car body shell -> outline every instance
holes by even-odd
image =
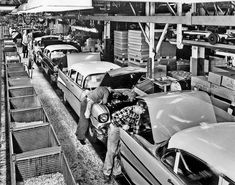
[[[121,68],[117,65],[109,62],[105,62],[101,61],[97,62],[91,61],[82,61],[84,62],[77,63],[68,68],[68,73],[66,74],[59,69],[57,85],[64,93],[64,98],[74,109],[78,116],[80,115],[80,108],[81,100],[84,96],[88,92],[93,89],[87,88],[85,80],[92,75],[98,74],[102,75],[102,80],[98,83],[96,87],[99,86],[108,86],[112,88],[121,92],[126,91],[130,91],[133,85],[137,82],[141,75],[146,74],[146,69],[138,67],[127,67]],[[91,119],[91,126],[95,128],[100,135],[98,139],[105,142],[107,135],[107,130],[103,130],[105,131],[101,133],[99,129],[104,127],[110,123],[110,109],[106,105],[98,104],[94,104],[92,107],[90,121]],[[107,115],[108,117],[107,121],[102,122],[98,119],[102,115]],[[77,76],[71,78],[71,71],[76,71]],[[79,82],[76,80],[80,78],[83,81]]]
[[[234,160],[234,145],[230,145],[230,139],[234,139],[234,136],[229,136],[228,139],[222,139],[225,135],[218,136],[216,131],[207,136],[208,132],[204,128],[214,124],[218,125],[223,123],[217,123],[215,112],[209,97],[205,92],[193,91],[186,92],[160,93],[139,97],[140,101],[145,102],[147,106],[150,120],[150,128],[139,134],[131,134],[124,130],[120,129],[121,141],[121,147],[120,152],[122,166],[127,174],[134,184],[139,185],[154,184],[196,184],[198,183],[188,183],[180,176],[175,172],[176,168],[171,168],[164,162],[169,152],[187,152],[205,165],[208,165],[213,171],[216,164],[209,163],[209,159],[212,154],[215,161],[218,151],[219,162],[223,162],[223,152],[231,152],[230,154],[225,154],[224,157],[228,156],[230,159],[225,160]],[[234,164],[227,168],[228,163],[226,162],[222,165],[225,169],[222,174],[215,172],[223,180],[224,184],[235,181],[231,175],[234,170]],[[228,116],[229,118],[222,121],[234,121],[234,119]],[[211,143],[213,150],[206,149]],[[232,150],[228,151],[229,149],[228,145],[233,148]],[[219,148],[225,143],[226,146]],[[228,181],[224,176],[229,177]],[[232,173],[228,173],[229,169]]]
[[[59,36],[57,35],[43,35],[45,36],[38,37],[34,39],[33,44],[33,52],[35,56],[34,58],[37,60],[35,62],[39,64],[41,63],[42,58],[42,54],[44,47],[45,49],[44,42],[46,40],[58,40],[59,38]]]
[[[78,63],[74,64],[68,68],[68,73],[65,74],[65,73],[60,70],[59,69],[58,77],[57,86],[63,91],[64,97],[72,107],[74,109],[78,116],[80,116],[80,107],[82,98],[92,89],[87,89],[84,87],[85,83],[87,77],[94,74],[103,74],[103,75],[108,71],[112,69],[114,69],[121,68],[117,65],[109,62],[101,61],[90,61],[80,60],[82,61],[78,61]],[[96,118],[90,118],[95,121],[100,112],[103,112],[104,107],[97,107],[97,114],[94,114]],[[82,80],[79,84],[76,80],[79,74],[82,78]],[[71,75],[71,71],[74,71],[76,76],[73,78]]]
[[[68,53],[78,53],[78,51],[74,46],[63,44],[60,44],[56,45],[50,45],[45,48],[43,52],[43,57],[41,62],[41,66],[43,69],[46,75],[48,75],[49,78],[51,82],[56,83],[57,79],[58,71],[58,66],[60,65],[61,59],[62,57]]]
[[[235,181],[235,154],[235,139],[235,122],[223,122],[225,123],[214,124],[208,125],[206,124],[199,127],[190,128],[175,134],[171,138],[169,142],[168,148],[177,148],[188,152],[196,156],[207,163],[210,166],[215,169],[218,173],[222,174]]]

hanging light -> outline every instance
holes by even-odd
[[[28,0],[27,7],[27,13],[31,13],[46,12],[56,12],[67,11],[78,10],[89,9],[93,8],[92,5],[92,0],[69,0],[69,2],[64,0]]]
[[[18,14],[27,13],[26,9],[27,11],[27,3],[23,3],[25,4],[21,4],[18,8],[13,9],[11,12],[11,14]]]
[[[16,6],[11,5],[0,4],[0,11],[11,11],[16,8],[14,7]]]

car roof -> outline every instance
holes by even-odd
[[[170,139],[168,147],[171,148],[177,148],[188,152],[199,158],[204,161],[208,164],[218,172],[224,174],[235,182],[235,133],[235,122],[227,122],[225,123],[218,123],[190,128],[183,131],[177,133]]]
[[[86,61],[98,61],[102,60],[100,58],[100,53],[96,52],[90,52],[88,53],[80,52],[78,53],[71,53],[66,55],[67,59],[67,62],[68,66],[71,66],[77,63],[83,62]]]
[[[74,47],[74,46],[66,44],[57,44],[59,45],[55,44],[57,45],[50,45],[45,48],[46,49],[51,51],[56,50],[71,49],[77,50],[78,49]]]
[[[184,129],[192,127],[197,126],[202,122],[213,123],[217,122],[216,119],[214,109],[209,96],[207,93],[200,91],[180,91],[182,92],[158,93],[152,94],[141,97],[146,103],[148,107],[153,135],[154,142],[159,143],[168,140],[173,135],[177,132]]]
[[[35,38],[36,41],[38,41],[42,39],[43,38],[59,38],[59,36],[57,35],[46,35],[39,37]]]
[[[85,62],[77,63],[75,64],[70,67],[70,69],[73,69],[77,71],[85,77],[91,74],[94,74],[105,73],[110,70],[119,68],[121,67],[113,63],[104,61],[83,61]]]

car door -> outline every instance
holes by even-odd
[[[65,80],[65,83],[69,91],[70,92],[66,93],[66,98],[69,103],[78,115],[80,116],[80,108],[82,96],[82,94],[84,90],[82,88],[82,83],[83,77],[80,73],[75,70],[71,69],[68,74],[68,76],[69,78]]]
[[[44,52],[42,60],[42,66],[46,74],[49,75],[52,71],[51,72],[52,68],[51,70],[51,65],[49,61],[50,55],[50,51],[45,49]]]
[[[184,184],[177,176],[162,163],[160,159],[148,150],[146,148],[136,136],[132,136],[125,131],[120,128],[121,144],[121,150],[120,148],[122,166],[127,174],[135,185],[156,185],[160,184],[165,185],[169,184],[170,185],[180,185]],[[149,147],[152,147],[154,150],[154,145],[149,144]]]

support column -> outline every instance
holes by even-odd
[[[151,60],[151,64],[148,65],[150,65],[149,68],[151,70],[150,74],[152,74],[148,77],[153,78],[154,78],[154,69],[155,53],[155,48],[154,50],[155,42],[155,23],[148,23],[145,29],[145,31],[149,39],[149,57]],[[146,3],[146,14],[147,16],[154,15],[155,13],[155,3],[151,2],[150,3]]]
[[[112,59],[111,58],[112,54],[111,56],[112,48],[113,46],[111,45],[110,32],[110,23],[111,25],[110,21],[105,21],[104,24],[104,54],[103,59],[106,61],[110,61],[114,60]]]
[[[205,53],[205,49],[204,47],[192,46],[192,55],[190,59],[190,72],[191,72],[193,76],[204,75],[204,69]]]
[[[183,49],[182,38],[183,40],[182,31],[182,24],[177,24],[177,39],[176,37],[177,47],[179,49]],[[182,3],[178,3],[177,6],[177,12],[178,16],[182,16]]]

